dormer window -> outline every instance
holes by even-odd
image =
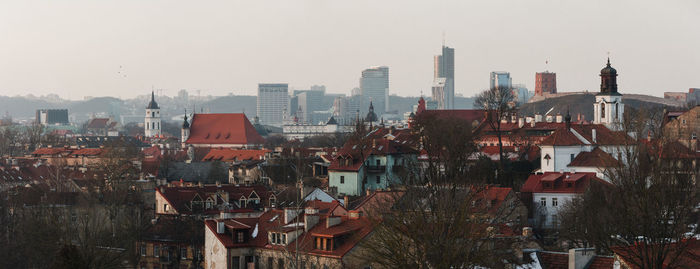
[[[238,231],[237,234],[236,239],[238,244],[239,243],[244,243],[245,239],[245,236],[244,232],[240,231]]]

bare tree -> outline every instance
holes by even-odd
[[[653,140],[638,139],[619,149],[621,161],[605,171],[606,176],[612,184],[592,187],[581,197],[573,201],[561,212],[562,228],[561,235],[576,245],[593,246],[601,253],[609,253],[615,250],[617,255],[637,268],[685,268],[680,257],[687,254],[688,235],[694,233],[698,223],[694,211],[699,202],[695,177],[698,173],[697,160],[695,153],[679,145],[677,141],[668,141],[661,136]],[[639,129],[649,129],[649,126],[637,125]],[[633,126],[634,120],[630,120],[626,125]],[[636,123],[645,123],[643,119]]]
[[[508,258],[507,251],[492,237],[498,224],[505,222],[505,216],[509,215],[509,207],[504,210],[491,208],[491,200],[485,198],[487,176],[479,175],[475,167],[468,164],[476,149],[472,137],[472,128],[470,124],[456,119],[441,119],[429,114],[417,116],[413,123],[413,132],[420,138],[423,155],[418,163],[407,165],[412,168],[404,178],[404,186],[393,194],[386,197],[386,201],[377,201],[378,207],[371,210],[369,215],[375,222],[375,228],[371,235],[361,243],[361,250],[356,253],[356,258],[368,264],[382,268],[473,268],[477,266],[488,266],[497,268],[502,265],[501,261]]]
[[[503,133],[501,127],[502,120],[507,119],[511,114],[515,112],[517,104],[513,89],[509,87],[495,87],[488,90],[481,92],[476,98],[473,105],[477,108],[485,110],[486,114],[485,122],[496,134],[498,139],[499,153],[499,164],[500,172],[504,171],[504,156],[502,139]]]

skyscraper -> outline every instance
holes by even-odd
[[[362,93],[362,105],[363,111],[368,111],[370,100],[373,103],[375,112],[378,116],[380,116],[385,113],[389,107],[388,93],[389,91],[389,68],[386,66],[381,66],[377,67],[373,67],[362,71],[362,75],[360,81],[360,86]]]
[[[432,91],[433,93],[432,99],[438,103],[438,109],[454,109],[454,91],[455,87],[454,76],[454,49],[443,45],[441,55],[436,55],[434,58],[434,79]]]
[[[500,71],[502,72],[491,72],[490,75],[490,88],[498,87],[501,88],[505,87],[506,88],[512,88],[512,80],[509,72],[504,72]]]
[[[288,84],[285,83],[281,84],[258,84],[257,109],[257,116],[259,117],[261,124],[280,126],[283,124],[285,114],[288,110],[289,101],[288,88]]]

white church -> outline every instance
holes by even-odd
[[[592,124],[572,124],[570,115],[565,116],[566,127],[557,130],[543,141],[540,145],[541,152],[540,156],[541,166],[540,172],[596,172],[597,177],[606,179],[604,172],[606,168],[613,165],[618,161],[624,161],[622,151],[625,147],[630,146],[632,138],[622,130],[621,125],[625,106],[622,102],[622,95],[618,93],[616,80],[617,72],[610,64],[609,58],[607,64],[600,72],[601,82],[600,91],[595,97],[596,101],[593,105],[594,113],[594,120]]]

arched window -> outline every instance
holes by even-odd
[[[605,118],[605,105],[606,105],[605,103],[601,103],[601,118]]]
[[[155,112],[152,112],[152,117],[155,117]]]
[[[616,102],[615,105],[615,119],[618,119],[619,117],[619,103]]]

